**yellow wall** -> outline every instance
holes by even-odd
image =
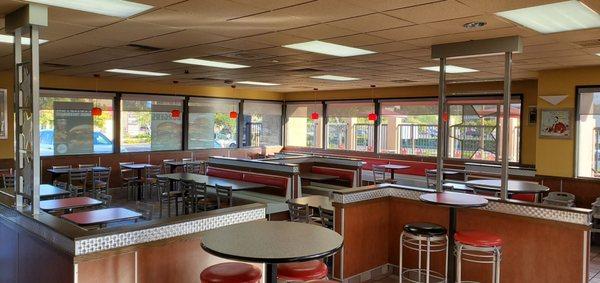
[[[576,86],[595,85],[600,85],[600,66],[588,67],[539,71],[538,90],[539,96],[552,95],[567,95],[567,98],[557,105],[553,105],[538,97],[538,110],[546,108],[562,108],[575,109],[576,91]],[[536,146],[537,150],[536,154],[537,174],[544,175],[570,177],[574,177],[574,150],[575,136],[568,140],[556,139],[541,139],[536,135]],[[571,127],[575,127],[574,120]]]
[[[94,79],[96,78],[57,76],[41,74],[41,88],[48,88],[69,89],[80,90],[95,90],[97,81],[98,91],[133,92],[159,94],[174,94],[196,96],[229,97],[233,97],[233,89],[228,87],[215,87],[160,84],[140,81],[141,80],[128,80],[104,78]],[[0,88],[8,90],[8,119],[9,135],[7,140],[0,140],[0,159],[13,158],[13,113],[12,109],[13,97],[12,91],[13,87],[13,72],[0,72]],[[258,90],[239,88],[235,88],[235,98],[250,99],[279,100],[283,100],[283,94]]]
[[[323,91],[316,91],[316,98],[320,100],[325,99],[359,99],[382,98],[399,98],[422,97],[437,97],[438,93],[438,85],[429,85],[426,86],[392,87],[386,88],[362,89]],[[521,164],[534,165],[536,160],[536,129],[535,125],[529,125],[525,117],[530,105],[536,105],[537,99],[537,83],[535,80],[513,81],[512,90],[513,93],[523,95],[523,109],[524,117],[522,125],[522,137]],[[481,94],[483,92],[489,93],[496,92],[502,92],[503,86],[503,82],[488,82],[485,83],[451,84],[447,85],[447,92],[449,95],[461,93]],[[286,101],[301,100],[315,100],[315,92],[294,92],[285,94]]]

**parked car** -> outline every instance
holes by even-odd
[[[54,130],[42,130],[40,133],[40,156],[49,156],[54,155]],[[113,153],[113,145],[112,141],[100,132],[95,131],[93,134],[93,153]]]

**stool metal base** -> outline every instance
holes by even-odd
[[[433,283],[446,282],[446,279],[444,275],[438,272],[431,270],[429,272],[429,280],[427,280],[427,273],[425,269],[407,269],[402,272],[401,276],[403,281],[414,283],[427,282]]]
[[[482,264],[492,264],[492,283],[500,283],[500,267],[502,250],[501,246],[495,247],[480,247],[472,246],[456,242],[455,245],[456,262],[457,270],[457,282],[477,282],[475,281],[461,281],[461,275],[462,271],[461,269],[462,261],[464,261]]]
[[[406,232],[402,232],[400,236],[399,267],[401,271],[399,275],[399,283],[408,282],[430,283],[439,282],[446,282],[446,276],[430,269],[430,254],[434,252],[445,252],[445,274],[448,270],[448,238],[446,235],[442,236],[433,236],[429,237]],[[417,252],[418,256],[418,268],[412,269],[403,269],[403,247]],[[425,253],[425,269],[422,265],[422,254]]]

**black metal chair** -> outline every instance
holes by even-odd
[[[124,168],[123,165],[135,164],[133,163],[135,162],[119,162],[121,182],[121,189],[126,189],[128,194],[128,200],[136,198],[135,197],[136,192],[135,187],[140,180],[138,180],[138,178],[135,174],[132,169]]]
[[[170,173],[171,167],[167,162],[173,162],[176,160],[174,159],[165,159],[162,161],[162,165],[163,173]]]
[[[111,206],[112,200],[112,196],[108,194],[104,193],[98,193],[97,197],[101,202],[102,200],[102,207],[104,208],[108,208]]]
[[[233,205],[233,191],[231,186],[222,186],[216,183],[215,188],[217,199],[217,208],[228,207],[232,207]],[[225,205],[227,206],[223,206],[223,203],[227,204]]]
[[[330,229],[334,229],[334,211],[324,209],[321,207],[319,207],[320,222],[323,227]]]
[[[145,168],[145,176],[143,182],[144,189],[149,191],[150,197],[152,200],[152,189],[158,189],[157,185],[158,183],[158,177],[161,173],[161,166],[157,165],[152,165]]]
[[[304,204],[304,205],[288,202],[288,206],[290,215],[290,221],[295,222],[309,223],[311,219],[312,214],[311,216],[310,210],[308,204]]]
[[[112,169],[109,166],[108,170],[92,170],[91,174],[92,176],[92,191],[93,195],[97,195],[100,193],[108,194],[108,190],[110,187],[110,177]]]
[[[174,188],[170,188],[172,182],[167,178],[158,178],[159,205],[159,217],[162,218],[163,212],[163,205],[166,201],[167,205],[167,214],[169,218],[171,215],[171,204],[174,200],[175,206],[176,215],[178,215],[179,211],[178,207],[180,202],[180,199],[182,195],[181,191]]]
[[[87,179],[88,173],[86,172],[77,172],[69,171],[68,178],[68,189],[71,193],[71,195],[76,196],[81,196],[86,194],[87,184]]]

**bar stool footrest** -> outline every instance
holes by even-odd
[[[403,271],[402,271],[401,275],[403,279],[403,281],[418,283],[419,282],[426,282],[426,270],[424,269],[407,269]],[[442,282],[446,282],[444,275],[438,272],[434,271],[430,271],[429,274],[429,282],[432,283]]]

